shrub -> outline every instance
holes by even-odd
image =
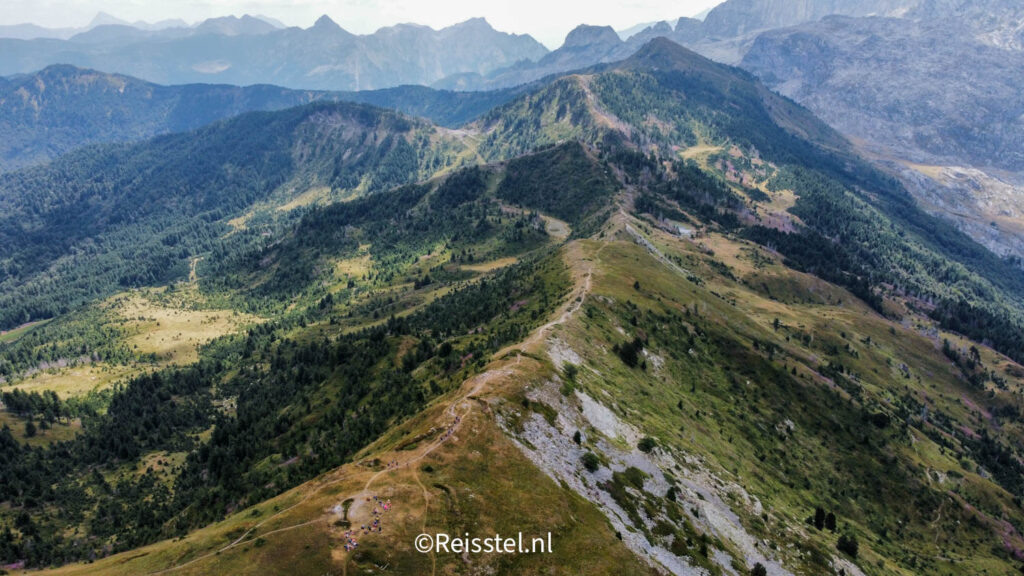
[[[563,366],[563,375],[566,381],[575,383],[576,377],[580,369],[574,364],[566,362]]]
[[[859,545],[855,537],[853,536],[848,536],[844,534],[839,537],[837,544],[837,549],[853,558],[857,557]]]
[[[635,338],[634,340],[619,347],[617,351],[620,358],[625,364],[631,368],[633,368],[637,366],[639,362],[639,354],[643,348],[643,343],[639,338]]]
[[[645,453],[650,453],[657,445],[656,441],[650,437],[644,437],[639,441],[638,445],[638,449]]]

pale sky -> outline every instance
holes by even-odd
[[[145,20],[150,22],[177,17],[191,23],[211,17],[228,15],[261,14],[275,18],[288,25],[307,27],[325,13],[345,29],[358,34],[371,33],[380,27],[403,22],[413,22],[439,28],[474,17],[483,16],[499,31],[527,33],[551,48],[559,46],[568,32],[578,24],[610,25],[617,29],[624,29],[639,23],[662,20],[673,20],[681,16],[693,16],[723,0],[332,0],[0,0],[0,24],[34,23],[48,27],[82,27],[100,10],[127,21]]]

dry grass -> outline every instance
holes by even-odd
[[[518,258],[514,257],[507,257],[487,262],[471,264],[461,264],[460,269],[481,273],[490,272],[497,269],[510,266],[518,262]]]
[[[68,575],[187,574],[346,574],[376,573],[385,565],[388,573],[411,575],[455,573],[465,562],[455,554],[428,555],[417,552],[412,546],[415,536],[424,532],[459,533],[468,526],[478,535],[523,533],[554,536],[554,555],[474,555],[473,561],[484,573],[577,574],[646,574],[651,572],[619,542],[596,508],[536,470],[497,427],[487,403],[475,399],[486,394],[485,376],[467,382],[460,393],[438,402],[361,453],[358,461],[341,467],[258,506],[243,510],[222,522],[194,532],[178,541],[165,541],[87,564],[75,564],[40,573]],[[372,519],[370,497],[376,495],[390,499],[394,508],[384,516],[383,532],[360,536],[358,553],[347,552],[342,548],[341,503],[352,500],[348,520],[356,527]],[[438,432],[453,423],[455,413],[463,418],[454,435],[442,444]],[[491,373],[508,385],[506,365],[515,360],[494,362]],[[387,469],[378,462],[399,461],[399,466]],[[171,455],[150,455],[152,461],[167,460]]]
[[[288,202],[277,207],[276,210],[280,212],[285,212],[293,210],[297,208],[311,205],[328,199],[330,194],[330,188],[324,187],[316,187],[308,190],[296,196]]]
[[[550,216],[541,214],[541,218],[545,221],[545,229],[547,233],[557,241],[563,241],[567,239],[571,233],[571,227],[566,222]]]
[[[100,391],[110,387],[116,382],[138,372],[138,368],[126,366],[98,363],[94,364],[72,367],[37,373],[11,387],[30,392],[54,391],[62,398],[69,398],[83,395],[93,391]]]
[[[942,179],[946,167],[943,166],[919,164],[907,161],[904,161],[903,164],[912,169],[926,176],[935,180],[939,180]]]
[[[350,258],[338,260],[334,266],[334,270],[336,277],[342,278],[346,277],[357,278],[362,276],[370,272],[373,264],[372,257],[369,252],[370,245],[364,244],[359,247],[357,256]]]
[[[10,428],[13,437],[17,440],[33,447],[43,447],[53,443],[69,440],[81,432],[82,428],[80,419],[75,419],[65,423],[55,423],[48,429],[42,429],[37,424],[37,432],[34,437],[28,438],[24,434],[26,421],[5,411],[0,411],[0,428],[6,426]]]
[[[228,310],[202,310],[167,306],[153,301],[138,291],[115,298],[110,308],[126,320],[125,328],[131,335],[127,340],[139,353],[156,355],[163,362],[169,364],[188,364],[198,360],[198,348],[216,338],[236,331],[246,325],[260,322],[256,317]]]
[[[684,159],[695,159],[708,156],[714,153],[721,152],[724,147],[704,144],[699,144],[680,151],[680,156]]]

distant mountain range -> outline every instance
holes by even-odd
[[[176,27],[148,30],[122,24],[102,24],[63,40],[50,38],[29,40],[9,38],[0,39],[0,75],[34,72],[51,64],[62,63],[131,75],[150,81],[168,84],[214,82],[241,85],[264,83],[303,89],[358,90],[382,88],[405,84],[430,84],[450,75],[465,73],[486,74],[498,68],[543,57],[548,51],[532,37],[498,32],[482,19],[474,19],[439,30],[408,24],[393,25],[366,36],[350,34],[324,15],[309,29],[291,28],[281,29],[264,19],[247,16],[210,19],[195,27]]]
[[[351,35],[325,16],[309,29],[283,28],[266,18],[250,16],[211,19],[195,26],[130,25],[105,16],[68,39],[0,40],[0,74],[31,73],[56,62],[120,73],[163,84],[212,82],[242,85],[268,83],[300,90],[361,92],[344,98],[389,106],[450,126],[472,119],[490,105],[510,96],[508,90],[558,74],[625,59],[654,38],[665,37],[714,60],[737,65],[759,76],[766,84],[805,105],[888,164],[917,195],[997,252],[1024,256],[1023,225],[1005,190],[1024,190],[1024,124],[1024,10],[1013,0],[871,0],[856,3],[833,0],[728,0],[709,11],[703,20],[685,17],[617,32],[611,27],[581,25],[569,33],[563,45],[551,52],[529,37],[498,32],[480,18],[437,31],[416,25],[396,25],[366,36]],[[968,187],[995,201],[964,202],[964,183],[922,176],[910,164],[983,171]],[[35,161],[52,157],[67,148],[58,147],[39,153],[24,148],[15,153]],[[500,91],[490,95],[456,96],[446,91]],[[410,84],[433,87],[443,93],[398,86]]]
[[[9,25],[0,25],[0,38],[6,38],[27,40],[48,38],[53,39],[68,39],[74,36],[102,26],[130,27],[145,31],[159,31],[168,29],[181,28],[200,27],[207,23],[213,23],[219,21],[240,20],[232,16],[210,19],[192,26],[180,19],[169,19],[150,23],[143,21],[129,22],[118,18],[104,12],[99,12],[88,25],[83,27],[49,28],[29,23]],[[283,23],[271,18],[257,15],[242,17],[258,19],[276,28],[284,28]]]
[[[85,70],[65,65],[53,65],[35,74],[16,77],[0,82],[0,170],[7,170],[50,160],[74,148],[93,143],[134,141],[164,133],[191,130],[229,116],[252,110],[281,109],[321,99],[326,94],[310,91],[296,91],[265,85],[243,88],[225,85],[203,85],[161,86],[126,76]]]

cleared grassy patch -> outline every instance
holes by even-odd
[[[709,156],[709,155],[723,151],[723,146],[718,146],[703,144],[699,145],[695,145],[680,151],[680,156],[685,159],[696,159]]]
[[[138,367],[98,363],[36,373],[10,387],[30,392],[54,391],[63,399],[80,396],[88,393],[101,391],[111,387],[118,381],[127,378],[138,371]]]
[[[129,334],[128,341],[140,354],[155,354],[163,364],[188,364],[198,360],[198,348],[216,338],[236,331],[242,327],[259,321],[256,317],[228,310],[193,309],[179,303],[175,305],[168,302],[159,302],[138,291],[112,299],[109,309],[125,319],[125,328]]]
[[[47,428],[40,427],[36,422],[37,432],[31,437],[26,436],[25,431],[26,420],[18,417],[6,411],[0,411],[0,428],[6,426],[10,428],[13,437],[17,440],[33,447],[43,447],[58,442],[69,440],[82,431],[81,421],[77,419],[69,421],[56,423]]]
[[[287,212],[302,207],[311,205],[328,199],[330,195],[330,189],[325,187],[316,187],[308,190],[296,196],[288,202],[276,207],[276,210],[280,212]]]
[[[4,344],[13,342],[29,331],[38,326],[46,324],[50,320],[41,320],[21,325],[16,328],[6,331],[0,331],[0,344]]]
[[[506,257],[491,261],[472,264],[464,264],[460,265],[461,269],[479,273],[483,273],[490,272],[497,269],[506,267],[514,264],[519,261],[517,257]]]

